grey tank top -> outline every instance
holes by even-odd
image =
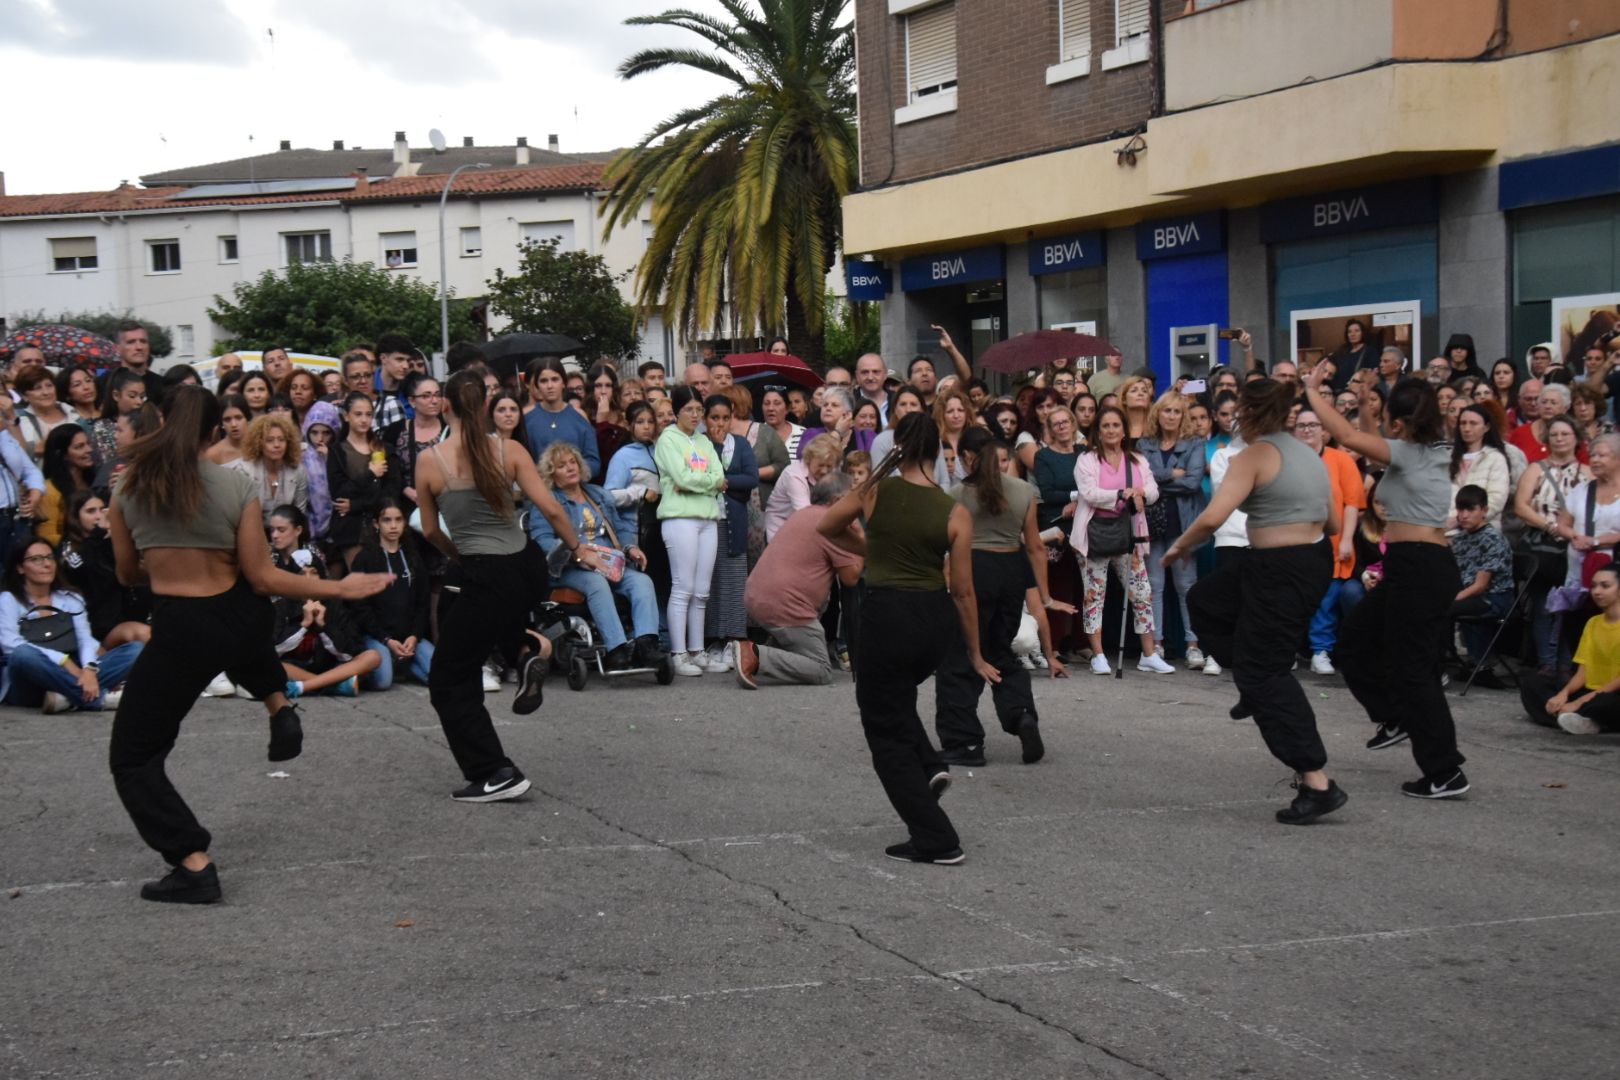
[[[455,474],[435,443],[432,451],[445,478],[445,488],[437,497],[438,508],[456,548],[463,556],[508,555],[520,552],[528,541],[508,496],[505,507],[492,507],[470,478],[464,478]]]
[[[1420,445],[1403,440],[1389,439],[1390,464],[1378,485],[1377,498],[1383,504],[1386,520],[1444,529],[1451,509],[1450,446],[1443,443]]]
[[[1259,437],[1255,443],[1266,443],[1277,449],[1282,459],[1280,470],[1270,483],[1255,488],[1239,507],[1248,515],[1247,523],[1250,528],[1323,521],[1329,517],[1331,482],[1325,466],[1316,452],[1291,434],[1282,432]]]

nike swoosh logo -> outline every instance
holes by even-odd
[[[1447,787],[1447,783],[1431,783],[1431,794],[1436,794],[1442,792]]]
[[[483,787],[483,792],[487,794],[492,793],[507,785],[508,781],[502,781],[492,785],[487,781]]]

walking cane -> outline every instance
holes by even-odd
[[[1114,674],[1116,680],[1123,679],[1125,642],[1130,617],[1131,599],[1129,594],[1130,582],[1130,568],[1129,563],[1135,552],[1134,536],[1131,547],[1125,556],[1127,560],[1122,578],[1122,616],[1117,659]]]

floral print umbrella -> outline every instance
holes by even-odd
[[[59,366],[81,365],[100,368],[112,366],[117,361],[118,349],[112,341],[77,327],[60,324],[36,324],[17,329],[7,334],[0,342],[0,352],[8,361],[17,350],[26,346],[33,346],[42,350],[48,364]]]

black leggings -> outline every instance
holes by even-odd
[[[1036,714],[1029,674],[1011,650],[1026,604],[1026,590],[1035,584],[1027,553],[1022,549],[1015,552],[973,551],[972,556],[981,656],[998,669],[1002,681],[991,686],[993,704],[1003,730],[1016,735],[1023,713]],[[959,629],[950,637],[950,644],[936,674],[936,732],[942,748],[958,748],[982,744],[985,734],[976,711],[986,681],[971,667],[965,640]]]
[[[511,555],[464,556],[458,565],[460,593],[441,622],[439,642],[429,675],[430,699],[458,765],[468,781],[481,781],[513,763],[507,758],[484,703],[481,667],[498,647],[509,665],[514,664],[524,641],[530,615],[549,594],[549,573],[545,557],[534,543],[527,541],[522,549]]]
[[[273,614],[270,601],[256,594],[241,578],[229,591],[206,598],[154,596],[152,635],[130,673],[112,728],[108,760],[118,794],[143,840],[174,866],[193,852],[207,851],[211,839],[166,775],[164,763],[177,738],[181,722],[211,680],[221,671],[260,700],[286,688],[286,673],[272,646]]]
[[[1450,612],[1461,578],[1449,546],[1418,542],[1400,542],[1386,546],[1383,580],[1351,611],[1341,628],[1337,652],[1340,669],[1351,691],[1375,723],[1408,731],[1414,759],[1426,778],[1451,774],[1465,761],[1457,746],[1454,721],[1439,678],[1452,627]]]

